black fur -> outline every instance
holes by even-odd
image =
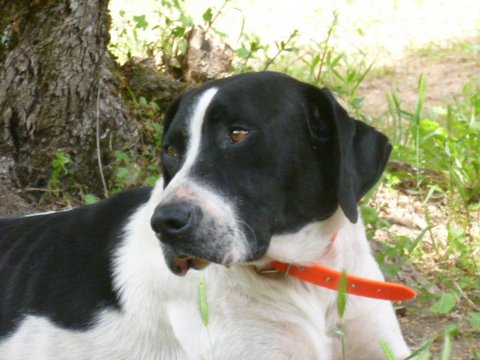
[[[42,215],[8,219],[0,219],[0,338],[12,332],[19,321],[25,314],[36,314],[45,316],[61,326],[73,329],[84,329],[89,327],[96,311],[108,306],[117,306],[117,299],[112,287],[111,252],[121,240],[121,231],[131,214],[150,197],[151,189],[143,188],[127,191],[94,205],[81,207],[68,211]]]

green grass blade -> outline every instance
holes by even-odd
[[[451,341],[451,337],[448,331],[446,331],[444,337],[444,341],[442,353],[441,358],[441,360],[449,360],[450,358],[452,348]]]
[[[415,116],[415,121],[417,126],[418,126],[420,121],[421,115],[421,111],[422,111],[426,95],[426,86],[427,88],[426,78],[424,74],[422,73],[419,78],[418,85],[418,96],[416,105]]]
[[[415,358],[422,353],[429,350],[433,343],[433,339],[429,339],[431,340],[426,341],[423,345],[411,354],[406,358],[403,360],[410,360]]]
[[[199,280],[198,295],[198,299],[200,312],[203,324],[208,327],[209,321],[209,313],[207,296],[207,292],[206,283],[204,275],[201,275]]]
[[[418,89],[418,95],[415,113],[414,119],[416,127],[415,134],[415,142],[416,166],[416,184],[418,188],[420,185],[420,127],[421,113],[423,106],[426,94],[426,79],[423,73],[419,76]]]
[[[346,306],[347,298],[346,289],[347,291],[347,276],[345,271],[342,271],[339,283],[338,293],[337,300],[337,309],[339,317],[341,320],[343,318]]]
[[[395,360],[395,357],[390,347],[386,341],[382,340],[380,340],[380,348],[381,346],[383,353],[384,351],[385,359],[388,360]]]

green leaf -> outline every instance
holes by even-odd
[[[69,156],[63,153],[62,149],[57,149],[56,154],[56,155],[53,161],[53,165],[54,169],[62,170],[65,173],[67,173],[67,168],[66,170],[65,165],[71,162],[71,160]]]
[[[430,310],[435,313],[445,314],[451,311],[455,305],[456,303],[457,298],[455,294],[453,293],[444,293],[437,302],[430,307]]]
[[[211,21],[213,17],[212,10],[213,9],[209,8],[203,13],[202,17],[204,21],[206,24],[210,24]]]
[[[236,54],[242,59],[247,59],[249,57],[250,53],[250,52],[242,43],[242,47],[236,50]]]
[[[157,175],[152,175],[148,177],[147,177],[145,181],[145,183],[146,185],[151,187],[155,186],[156,183],[159,178],[159,176]]]
[[[136,24],[135,27],[139,29],[146,29],[148,25],[148,23],[146,20],[146,19],[145,15],[141,15],[139,16],[134,16],[133,19],[134,20]]]
[[[93,194],[86,194],[84,198],[84,201],[86,205],[94,204],[100,201],[100,199],[96,196]]]
[[[128,177],[130,176],[130,170],[124,167],[119,167],[116,172],[116,175],[117,181],[124,182],[125,182]]]
[[[124,152],[117,150],[115,151],[114,152],[114,156],[119,160],[123,161],[127,164],[130,164],[131,162],[129,156]]]
[[[342,271],[339,283],[337,301],[337,311],[340,319],[342,319],[343,318],[346,306],[347,298],[346,292],[347,288],[347,275],[345,271]]]
[[[362,218],[366,224],[374,225],[378,222],[379,218],[378,212],[373,208],[367,205],[362,205],[360,209],[361,211]]]
[[[350,102],[352,106],[353,107],[358,108],[362,105],[364,101],[364,97],[356,97]]]
[[[448,324],[450,325],[445,326],[444,331],[444,333],[449,335],[451,337],[457,337],[458,335],[459,330],[457,325],[453,324]]]
[[[207,294],[206,283],[204,275],[201,275],[199,280],[198,293],[199,308],[203,324],[208,327],[209,321],[209,316],[208,305]]]
[[[471,312],[469,315],[469,322],[472,327],[478,330],[480,330],[480,312]]]
[[[185,33],[186,29],[186,27],[184,26],[176,26],[172,31],[172,33],[175,37],[180,38],[178,37],[183,37]]]

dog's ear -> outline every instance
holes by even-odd
[[[164,114],[163,133],[163,137],[164,137],[168,130],[178,110],[180,103],[182,100],[184,96],[184,94],[178,97],[169,105]]]
[[[314,143],[329,141],[334,141],[334,156],[332,160],[335,164],[336,174],[336,193],[338,202],[344,213],[351,222],[355,223],[358,219],[357,205],[360,200],[375,184],[380,178],[387,163],[392,147],[387,137],[372,127],[350,117],[347,113],[328,90],[309,86],[307,94],[310,103],[309,128]]]

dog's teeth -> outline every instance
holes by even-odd
[[[192,264],[195,269],[200,270],[201,270],[208,266],[210,263],[209,261],[202,259],[201,259],[196,258],[192,259]]]

